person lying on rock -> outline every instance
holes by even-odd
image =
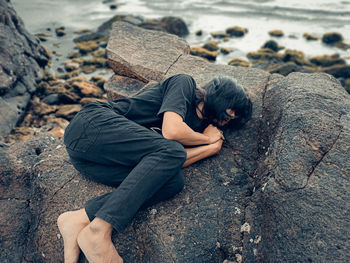
[[[112,242],[111,237],[113,227],[118,233],[122,231],[141,207],[146,207],[171,197],[183,189],[184,179],[181,168],[217,153],[221,150],[224,138],[221,128],[234,126],[240,127],[252,117],[252,103],[243,87],[233,78],[226,76],[216,76],[202,89],[197,89],[195,81],[190,75],[178,74],[163,81],[133,97],[107,102],[94,102],[87,105],[75,116],[65,131],[64,142],[73,166],[85,177],[102,184],[117,187],[113,192],[100,196],[88,201],[83,209],[66,212],[60,215],[57,222],[64,241],[64,262],[78,262],[80,248],[90,263],[99,262],[123,262]]]

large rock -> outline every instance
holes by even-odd
[[[276,74],[272,75],[257,69],[210,64],[199,58],[182,53],[175,62],[170,52],[163,65],[163,73],[158,76],[162,79],[177,73],[186,73],[192,75],[200,87],[217,74],[233,75],[251,93],[254,106],[252,119],[241,130],[230,130],[225,132],[226,141],[222,150],[218,155],[185,169],[186,188],[174,198],[139,212],[124,232],[113,235],[116,247],[126,262],[230,262],[346,262],[350,260],[349,235],[349,211],[350,165],[348,153],[350,146],[350,103],[349,96],[334,78],[326,74],[311,74],[293,73],[286,77]],[[1,261],[6,262],[13,255],[28,262],[63,262],[63,244],[56,225],[57,216],[64,211],[81,208],[85,201],[113,189],[86,180],[73,169],[61,140],[45,136],[1,150],[1,174],[7,175],[3,189],[16,189],[26,197],[8,199],[12,191],[0,191],[0,200],[13,201],[0,212],[0,217],[7,218],[2,213],[25,214],[29,217],[16,217],[16,223],[2,230],[1,246]],[[147,49],[138,49],[127,55],[124,66],[128,77],[140,76],[150,83],[159,72],[157,58],[166,56],[158,45],[162,37],[162,45],[170,47],[180,40],[169,38],[161,33],[137,29],[123,23],[116,23],[114,27],[114,38],[120,38],[123,45],[109,46],[113,56],[124,56],[132,45],[139,46],[148,38]],[[149,61],[139,68],[133,67],[136,57],[139,64],[146,55]],[[131,35],[131,31],[140,34],[143,38]],[[23,199],[29,203],[20,203]],[[24,176],[20,171],[27,171]],[[13,250],[20,243],[20,248]]]
[[[43,75],[42,69],[48,62],[48,55],[42,46],[39,45],[39,40],[28,33],[24,27],[22,20],[18,16],[8,1],[0,0],[0,40],[1,45],[0,52],[0,139],[7,136],[13,128],[17,122],[22,116],[29,101],[31,96],[36,89],[36,81],[39,81]]]
[[[251,232],[247,233],[244,242],[245,246],[245,259],[249,262],[257,261],[262,262],[348,262],[350,258],[350,244],[348,240],[350,233],[350,197],[348,193],[350,185],[350,164],[349,160],[350,140],[350,98],[334,78],[326,74],[309,74],[291,73],[288,77],[279,79],[269,84],[265,92],[262,119],[264,124],[261,131],[264,135],[263,146],[265,150],[259,161],[259,168],[256,172],[256,190],[246,211],[246,221],[253,226]],[[257,243],[250,241],[255,240],[257,236],[261,236],[261,242]]]
[[[108,62],[114,71],[120,75],[136,78],[144,82],[151,80],[159,81],[163,79],[170,65],[176,62],[179,58],[181,56],[189,53],[189,46],[185,41],[174,35],[155,31],[149,31],[136,27],[124,22],[116,22],[113,27],[108,44],[107,49]],[[123,50],[123,52],[119,52],[119,50]]]

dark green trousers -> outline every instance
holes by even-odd
[[[115,112],[108,104],[96,102],[88,105],[81,110],[70,123],[65,132],[64,141],[73,166],[84,176],[94,181],[107,185],[117,187],[113,192],[94,198],[86,203],[85,209],[90,220],[98,217],[108,222],[119,232],[123,230],[141,206],[148,206],[171,197],[183,189],[184,181],[181,168],[186,159],[186,152],[183,146],[178,142],[166,139],[161,135],[134,122]]]

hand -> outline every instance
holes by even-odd
[[[210,144],[211,148],[212,146],[213,154],[215,154],[219,153],[222,147],[223,141],[222,139],[219,140],[216,142],[212,144]]]
[[[204,130],[203,134],[209,137],[209,144],[211,144],[215,143],[220,140],[224,140],[223,132],[219,129],[211,124]]]

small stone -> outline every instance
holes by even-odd
[[[47,34],[41,33],[35,34],[35,35],[38,39],[39,37],[39,40],[44,42],[48,40],[46,39],[52,36]]]
[[[89,29],[79,29],[81,30],[77,30],[73,33],[76,34],[80,34],[78,35],[91,32]]]
[[[222,32],[212,32],[210,33],[213,38],[225,38],[230,36],[229,34]]]
[[[305,39],[310,41],[311,40],[319,40],[320,38],[312,34],[308,33],[304,33],[303,36]]]
[[[197,36],[201,36],[203,34],[202,30],[198,30],[196,31],[195,32],[196,37]]]
[[[80,104],[83,106],[87,105],[92,102],[97,101],[105,102],[108,100],[102,99],[87,97],[88,98],[83,98],[80,100]]]
[[[215,61],[219,53],[216,51],[210,51],[202,47],[191,47],[190,50],[190,54],[196,56],[202,57],[208,59],[210,61]]]
[[[231,49],[230,48],[222,47],[220,50],[221,53],[225,55],[229,54],[231,51]]]
[[[284,34],[285,33],[281,30],[272,30],[268,32],[269,34],[270,35],[276,37],[282,37]]]
[[[68,61],[64,63],[65,70],[68,72],[70,72],[79,68],[80,65],[79,64],[75,62]]]
[[[120,5],[121,4],[112,4],[111,6],[110,4],[110,9],[113,10],[117,9]]]
[[[76,104],[70,105],[69,104],[67,105],[58,106],[59,110],[56,112],[56,116],[59,117],[66,118],[64,119],[70,120],[80,111],[82,107],[80,104]]]
[[[80,42],[76,44],[77,48],[78,48],[80,53],[85,55],[86,54],[96,50],[99,48],[99,44],[95,41],[88,41],[84,42]]]
[[[248,61],[242,59],[236,58],[234,58],[230,60],[228,64],[228,65],[233,66],[249,67],[250,67],[250,65]]]
[[[237,37],[241,37],[245,35],[248,31],[248,29],[236,26],[231,27],[226,29],[226,34],[227,34],[232,37],[232,36]]]
[[[92,83],[84,81],[83,82],[77,81],[72,83],[72,87],[82,94],[83,96],[94,97],[101,97],[102,95],[102,90],[98,87]]]
[[[268,48],[276,52],[280,51],[278,50],[285,48],[280,46],[279,45],[276,41],[272,40],[268,40],[270,41],[265,42],[263,46],[261,47],[264,48]]]
[[[151,215],[155,215],[157,212],[157,210],[156,209],[152,209],[150,212]]]
[[[245,232],[250,233],[251,228],[249,224],[250,223],[245,222],[241,227],[241,232]]]
[[[215,41],[210,41],[206,43],[203,45],[203,49],[204,48],[210,51],[217,51],[219,48],[218,43]]]
[[[71,59],[76,58],[77,58],[81,57],[81,53],[79,52],[71,52],[66,56]]]
[[[60,28],[55,29],[56,36],[61,37],[67,34],[66,33],[64,30],[65,28],[64,27],[60,27]]]

